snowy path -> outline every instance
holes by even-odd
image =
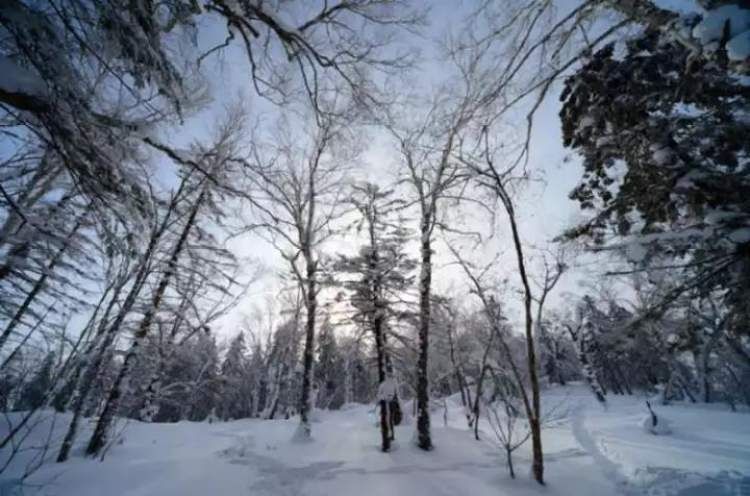
[[[443,425],[442,410],[433,417],[433,436],[436,449],[428,453],[416,449],[411,442],[413,425],[397,428],[397,444],[390,454],[378,451],[378,433],[367,406],[359,406],[343,411],[322,413],[322,420],[313,424],[314,441],[297,445],[290,441],[297,422],[248,420],[224,423],[128,424],[122,444],[114,446],[103,463],[76,457],[65,465],[50,464],[34,475],[23,494],[94,496],[272,496],[321,495],[387,496],[480,496],[571,495],[724,496],[750,494],[750,416],[713,409],[670,407],[662,410],[675,424],[674,436],[654,437],[639,429],[644,410],[637,398],[613,398],[609,411],[602,411],[581,387],[565,390],[568,418],[547,427],[544,434],[548,486],[542,489],[528,478],[529,452],[522,448],[515,458],[519,479],[510,480],[502,458],[488,435],[479,443],[467,432],[461,411],[455,403],[450,410],[448,427]]]
[[[363,407],[347,411],[326,414],[325,421],[314,425],[315,441],[303,445],[288,443],[288,438],[273,430],[263,430],[250,437],[239,440],[239,449],[230,449],[225,454],[231,463],[245,465],[256,473],[256,480],[250,487],[250,495],[329,495],[336,494],[370,496],[390,495],[431,496],[526,494],[539,494],[538,488],[522,474],[518,480],[512,482],[506,474],[503,460],[488,442],[476,442],[466,430],[438,425],[434,426],[435,451],[426,453],[415,448],[411,443],[412,425],[397,428],[397,445],[392,452],[384,454],[377,449],[378,434]],[[583,453],[570,450],[550,457],[549,468],[554,475],[556,463],[570,464],[576,457],[584,469]],[[606,494],[611,492],[611,484],[603,478],[597,480],[595,471],[589,488],[582,492],[578,483],[578,494]],[[570,486],[554,483],[545,490],[545,494],[570,494]],[[567,466],[562,469],[567,472],[571,467]]]
[[[723,496],[750,495],[750,419],[747,414],[728,413],[720,404],[709,410],[706,406],[682,405],[654,408],[674,424],[674,432],[666,436],[654,436],[636,428],[646,414],[642,405],[644,401],[633,397],[609,397],[606,411],[582,390],[570,400],[578,405],[571,408],[570,421],[572,435],[587,454],[592,457],[600,471],[615,483],[619,493],[625,495],[684,496]]]
[[[381,453],[378,448],[378,433],[367,407],[359,406],[346,411],[324,413],[322,421],[313,424],[314,441],[301,444],[290,441],[297,422],[247,420],[225,423],[188,423],[153,425],[132,422],[127,426],[122,444],[113,447],[103,463],[76,457],[64,465],[49,464],[36,474],[31,482],[39,488],[38,494],[89,496],[168,496],[203,495],[254,496],[334,495],[377,496],[386,495],[429,496],[538,495],[540,490],[525,474],[526,456],[519,452],[518,462],[519,480],[510,480],[498,452],[487,442],[476,442],[465,428],[443,427],[441,416],[435,415],[433,437],[436,448],[430,452],[419,451],[411,442],[412,425],[398,426],[396,445],[391,453]],[[594,469],[589,458],[572,445],[559,453],[549,453],[548,472],[551,482],[543,494],[567,495],[575,488],[579,496],[611,494],[611,484]],[[23,494],[37,494],[32,486]]]

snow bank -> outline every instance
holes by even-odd
[[[571,422],[576,439],[587,454],[593,457],[599,470],[604,472],[619,485],[621,494],[654,496],[658,495],[725,496],[749,494],[750,484],[750,415],[746,412],[732,412],[727,405],[717,404],[706,405],[675,402],[656,411],[660,423],[655,434],[652,430],[650,415],[644,419],[643,396],[608,396],[609,407],[606,412],[600,409],[589,391],[580,386],[566,388],[558,388],[560,392],[567,391],[571,393],[570,401],[581,405],[574,412]],[[547,438],[556,435],[555,429],[545,432],[545,452],[550,454],[553,448]],[[553,403],[552,397],[561,395],[554,392],[542,397],[546,403]],[[666,436],[665,428],[672,432]]]

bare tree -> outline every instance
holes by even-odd
[[[255,207],[261,220],[259,225],[287,263],[292,275],[302,294],[305,307],[305,339],[303,355],[303,375],[299,406],[300,424],[297,435],[301,438],[309,438],[311,434],[309,414],[311,410],[315,335],[321,272],[320,247],[333,233],[333,223],[340,213],[338,197],[342,194],[345,168],[356,153],[346,127],[330,118],[317,119],[309,134],[301,136],[279,135],[277,143],[270,147],[271,158],[266,160],[260,147],[255,148],[255,164],[251,166],[253,187],[258,191]],[[293,142],[294,138],[301,138],[302,144]]]
[[[524,300],[524,312],[527,370],[529,381],[528,388],[522,370],[516,363],[507,341],[503,336],[503,330],[501,326],[502,317],[499,313],[499,308],[494,298],[482,280],[487,271],[476,274],[469,263],[461,257],[457,250],[451,248],[458,262],[471,282],[473,292],[477,295],[481,302],[489,324],[500,345],[504,357],[508,362],[512,376],[517,385],[531,430],[532,442],[532,471],[537,482],[543,485],[543,456],[541,438],[541,413],[540,394],[533,331],[533,321],[531,304],[532,298],[529,282],[526,274],[522,247],[511,202],[508,209],[518,264],[519,276],[522,280]]]
[[[531,437],[531,431],[528,427],[528,423],[519,426],[519,409],[515,401],[512,391],[508,390],[508,386],[506,382],[504,390],[501,387],[499,404],[486,404],[487,413],[489,423],[497,441],[505,452],[507,465],[511,478],[515,478],[515,473],[512,456],[514,451],[524,444]]]
[[[418,352],[416,375],[417,441],[420,448],[426,450],[432,449],[429,412],[429,387],[427,374],[430,332],[433,241],[436,229],[446,228],[443,209],[448,201],[458,201],[461,194],[460,185],[466,178],[465,169],[453,157],[463,135],[478,110],[478,95],[474,80],[466,78],[455,87],[449,87],[438,93],[428,105],[424,115],[413,122],[402,125],[388,125],[396,141],[405,172],[402,182],[410,187],[419,215],[420,272],[418,277],[419,299]],[[472,62],[456,61],[456,65],[468,64]]]
[[[448,321],[445,327],[449,350],[449,356],[454,373],[456,378],[456,382],[460,392],[462,404],[467,421],[468,428],[472,428],[474,420],[476,416],[472,417],[472,406],[471,391],[467,383],[462,357],[459,354],[457,339],[458,323],[459,316],[457,310],[454,306],[453,302],[449,300],[444,300],[441,305],[445,313],[448,317]]]
[[[568,267],[565,261],[566,254],[564,247],[558,247],[556,253],[546,250],[541,252],[542,269],[541,280],[532,279],[537,287],[537,295],[532,298],[537,303],[534,339],[535,337],[535,346],[540,354],[539,364],[540,369],[546,361],[556,372],[558,366],[556,362],[556,349],[547,349],[551,346],[555,347],[554,342],[547,333],[544,316],[545,304],[550,294],[558,284]],[[548,351],[551,356],[546,356],[544,351]]]

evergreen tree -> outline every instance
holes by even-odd
[[[394,217],[403,206],[403,202],[392,198],[392,191],[380,189],[376,184],[366,183],[354,188],[355,195],[352,201],[362,218],[357,222],[357,229],[366,233],[366,244],[360,248],[359,254],[353,257],[341,256],[337,265],[338,271],[353,275],[355,279],[344,281],[344,286],[351,291],[351,303],[356,311],[354,320],[371,332],[375,343],[378,377],[382,394],[378,397],[381,419],[382,449],[388,452],[393,435],[393,420],[401,415],[391,356],[388,350],[388,330],[405,312],[403,304],[405,291],[413,285],[416,263],[406,255],[405,249],[409,233]],[[388,380],[387,386],[382,385]]]
[[[650,30],[626,44],[624,56],[619,56],[612,44],[593,54],[590,61],[565,82],[562,115],[564,144],[583,154],[584,177],[570,195],[592,217],[568,233],[570,237],[593,240],[597,244],[623,249],[627,258],[640,268],[666,266],[683,277],[653,310],[659,311],[687,291],[724,292],[723,303],[732,309],[729,334],[738,342],[748,335],[745,323],[750,315],[750,142],[750,124],[745,117],[750,111],[750,86],[727,67],[726,59],[711,60],[694,56],[691,50],[662,31]]]
[[[215,411],[221,396],[219,369],[220,359],[215,337],[208,333],[199,332],[193,346],[194,353],[197,358],[194,362],[191,387],[187,395],[188,401],[181,417],[190,420],[204,420]]]
[[[43,406],[46,402],[47,396],[53,385],[53,378],[56,356],[54,352],[50,352],[46,356],[34,376],[24,385],[16,406],[16,410],[35,410]]]
[[[317,343],[317,357],[314,371],[318,388],[317,406],[323,408],[337,408],[341,405],[341,401],[337,399],[342,397],[343,380],[341,372],[343,361],[341,357],[333,327],[328,316],[321,325]]]
[[[239,332],[231,341],[226,355],[221,365],[220,374],[222,386],[220,404],[217,413],[221,419],[226,420],[244,418],[250,415],[248,388],[246,346],[243,332]]]

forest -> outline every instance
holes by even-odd
[[[0,494],[200,495],[207,494],[518,494],[750,495],[750,3],[734,0],[2,0],[0,8]]]

